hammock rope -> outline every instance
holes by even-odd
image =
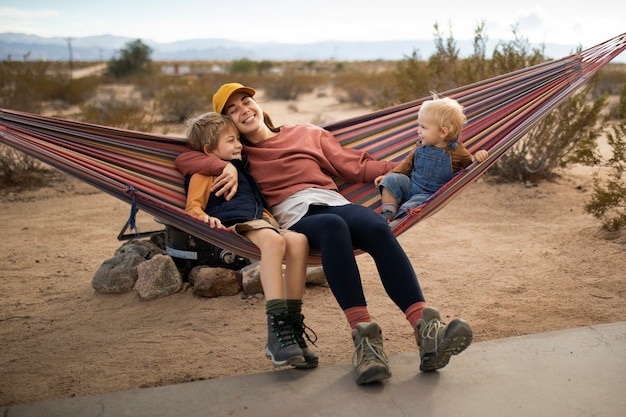
[[[184,231],[197,238],[247,258],[259,259],[259,248],[231,233],[213,229],[185,212],[184,179],[174,165],[175,157],[187,147],[183,138],[115,128],[5,109],[0,109],[0,141],[67,173],[131,205],[130,226],[134,226],[134,211],[141,209],[162,222]],[[626,32],[579,53],[447,91],[439,94],[457,99],[465,108],[468,121],[459,140],[473,153],[480,149],[489,149],[490,157],[480,164],[473,164],[458,174],[427,201],[396,224],[392,230],[398,236],[417,223],[435,214],[476,180],[548,113],[590,80],[597,71],[626,49]],[[421,103],[429,98],[416,100],[325,125],[343,146],[363,150],[377,159],[401,161],[417,140],[417,116]],[[340,192],[354,203],[380,210],[380,196],[373,184],[346,183],[336,179]],[[321,264],[319,253],[311,252],[309,264]]]

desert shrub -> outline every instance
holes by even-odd
[[[421,58],[418,51],[414,50],[411,55],[400,61],[398,63],[392,74],[392,82],[384,86],[383,91],[377,102],[376,107],[381,108],[388,107],[396,104],[410,101],[419,98],[427,96],[431,90],[430,83],[430,74],[427,65]]]
[[[588,94],[592,86],[586,86],[583,90],[569,98],[551,112],[516,144],[503,155],[495,166],[490,169],[490,173],[499,176],[502,180],[527,182],[553,178],[556,169],[574,162],[594,164],[599,161],[596,141],[601,131],[598,127],[598,121],[601,112],[606,104],[606,98],[602,96],[593,101],[589,101]]]
[[[388,85],[394,81],[389,72],[368,73],[354,70],[352,71],[344,71],[334,76],[334,81],[335,89],[341,92],[340,101],[353,103],[360,106],[366,106],[370,107],[375,106],[379,98],[384,92],[385,85]]]
[[[108,98],[100,98],[89,101],[79,106],[81,112],[79,120],[89,123],[126,129],[147,132],[152,132],[157,122],[156,111],[153,106],[146,106],[143,102],[131,99],[119,99],[112,92]]]
[[[50,66],[45,62],[22,62],[0,61],[0,108],[10,109],[35,113],[41,113],[43,102],[50,94],[52,88],[48,74]],[[2,185],[30,185],[36,178],[35,174],[40,170],[41,164],[33,158],[5,144],[0,144],[0,172]]]
[[[295,100],[302,94],[311,92],[314,88],[315,83],[315,76],[311,74],[305,74],[299,73],[293,70],[288,70],[281,76],[266,77],[267,80],[263,80],[263,84],[266,97],[270,99],[285,100]],[[271,81],[268,86],[267,79]]]
[[[612,150],[612,155],[607,164],[609,169],[608,177],[602,179],[598,173],[594,173],[594,190],[592,196],[585,204],[585,211],[601,221],[601,228],[613,231],[626,227],[626,107],[626,83],[622,88],[618,109],[619,121],[606,130],[607,141]]]
[[[272,61],[266,60],[261,60],[257,65],[257,72],[261,75],[267,73],[268,73],[274,68],[276,64]]]
[[[457,46],[457,43],[452,34],[451,28],[448,36],[444,41],[444,36],[441,32],[438,24],[436,22],[434,26],[435,32],[435,53],[428,58],[428,69],[431,76],[429,90],[436,92],[446,91],[461,85],[462,74],[461,61],[459,57],[460,50]]]
[[[81,103],[93,97],[101,83],[101,77],[93,76],[88,76],[75,79],[68,79],[63,81],[58,87],[52,99],[58,99],[72,105]]]
[[[41,113],[42,101],[47,98],[51,89],[47,74],[49,66],[47,62],[24,62],[0,61],[0,107],[34,113]]]
[[[95,76],[72,79],[66,69],[59,69],[58,65],[51,65],[46,62],[21,62],[1,61],[0,66],[0,107],[36,113],[41,113],[44,101],[61,101],[68,104],[77,104],[93,96],[100,83],[100,78]]]
[[[191,116],[199,113],[208,111],[212,109],[212,95],[215,90],[200,88],[197,82],[191,82],[184,80],[180,80],[180,82],[174,83],[166,87],[157,95],[156,100],[159,110],[165,121],[176,122],[182,122]]]
[[[26,186],[28,187],[36,185],[39,181],[39,173],[44,170],[43,164],[22,152],[3,143],[0,143],[0,188],[15,186]]]
[[[592,90],[593,97],[597,97],[601,95],[619,95],[621,87],[626,80],[626,64],[609,64],[597,72],[595,87],[593,91]]]
[[[236,75],[243,74],[257,74],[257,64],[256,62],[246,58],[241,59],[232,61],[229,68],[229,72]]]
[[[528,39],[517,33],[517,28],[512,28],[514,39],[510,41],[499,41],[493,51],[491,63],[491,73],[494,75],[500,75],[535,65],[545,61],[544,46],[537,48],[532,46]]]
[[[492,76],[490,65],[486,57],[486,50],[488,38],[485,32],[485,21],[480,21],[474,31],[473,46],[473,52],[468,58],[463,60],[461,64],[461,72],[459,75],[459,85],[465,85],[489,78]]]

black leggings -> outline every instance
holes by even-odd
[[[342,206],[333,207],[327,206],[312,206],[304,217],[291,227],[292,230],[305,234],[308,239],[310,247],[321,251],[322,263],[328,283],[342,310],[358,306],[366,306],[361,279],[354,253],[355,248],[370,254],[374,261],[386,292],[396,305],[404,312],[412,304],[425,301],[414,270],[407,256],[383,217],[370,209],[359,205],[349,204]]]

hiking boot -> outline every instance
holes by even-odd
[[[317,336],[314,331],[304,324],[304,316],[300,313],[291,313],[295,335],[298,345],[301,348],[305,362],[293,364],[294,367],[300,369],[305,369],[314,368],[318,366],[319,357],[314,352],[310,350],[306,343],[305,338],[312,344],[315,346],[315,342],[317,341]],[[312,334],[313,340],[307,331],[307,330]]]
[[[376,323],[359,323],[352,333],[355,349],[352,360],[353,364],[356,368],[357,376],[356,380],[357,384],[365,384],[383,380],[391,377],[391,373],[387,357],[383,349],[382,331]]]
[[[299,346],[296,339],[294,328],[287,312],[278,315],[268,314],[268,342],[266,348],[266,355],[272,362],[275,366],[294,365],[305,361],[302,350]]]
[[[416,325],[415,334],[420,353],[420,370],[426,372],[434,371],[445,367],[448,363],[452,355],[457,355],[468,347],[472,340],[472,331],[468,323],[461,319],[454,319],[447,326],[441,321],[440,314],[436,309],[427,307],[422,311],[422,317]]]

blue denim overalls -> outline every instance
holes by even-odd
[[[401,205],[396,218],[403,217],[409,209],[418,207],[440,188],[454,177],[450,150],[431,146],[420,146],[415,151],[412,170],[409,178],[405,175],[392,173],[386,176],[380,185],[388,190]],[[453,151],[458,145],[458,141],[452,141],[447,144]]]

